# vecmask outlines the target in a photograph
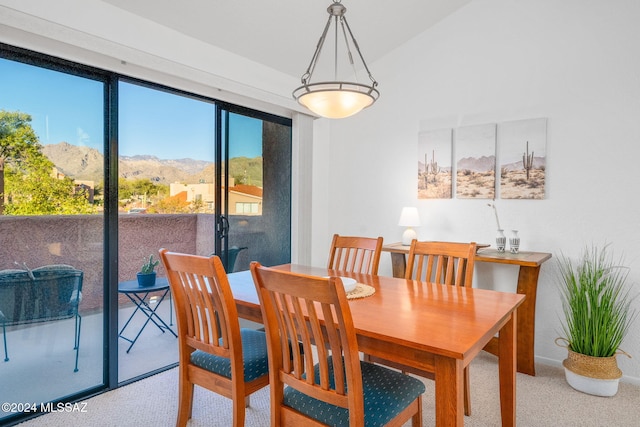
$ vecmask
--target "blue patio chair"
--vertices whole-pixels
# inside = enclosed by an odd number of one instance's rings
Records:
[[[237,257],[240,252],[244,250],[248,249],[248,247],[243,247],[233,246],[228,248],[228,257],[227,264],[225,267],[225,271],[228,273],[232,273],[234,270]],[[222,250],[220,257],[224,264],[225,258],[225,252],[226,251]],[[216,255],[214,251],[207,256]]]
[[[74,373],[78,371],[78,362],[81,326],[81,318],[78,307],[82,297],[81,293],[83,277],[83,272],[67,265],[49,265],[30,270],[0,270],[0,323],[2,324],[5,362],[9,361],[6,331],[7,326],[53,321],[75,318],[74,334],[74,350],[76,351]]]

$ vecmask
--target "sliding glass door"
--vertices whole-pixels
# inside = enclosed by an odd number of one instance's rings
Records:
[[[290,262],[291,180],[291,127],[289,122],[270,116],[250,115],[241,109],[223,105],[221,112],[220,174],[223,181],[219,188],[222,200],[217,213],[219,220],[217,250],[221,254],[228,271],[248,270],[250,261],[257,260],[264,265],[274,265]]]
[[[212,102],[136,82],[120,81],[118,88],[119,110],[119,144],[118,227],[119,231],[118,272],[119,307],[118,380],[122,382],[174,364],[178,362],[177,330],[172,309],[172,301],[166,285],[155,288],[140,287],[136,282],[137,274],[148,260],[157,261],[159,248],[205,256],[214,251],[213,244],[199,241],[200,216],[214,216],[215,106]],[[155,271],[158,278],[166,277],[163,267],[157,264]]]
[[[119,227],[118,281],[119,291],[119,381],[125,381],[177,362],[178,358],[171,300],[165,288],[151,291],[131,286],[143,262],[157,255],[160,248],[206,256],[213,254],[220,256],[228,272],[247,270],[252,259],[269,265],[290,262],[290,178],[291,138],[290,123],[278,118],[153,86],[121,81],[119,85]],[[165,277],[163,266],[157,266],[157,277]]]
[[[291,163],[291,120],[1,44],[0,46],[0,259],[0,398],[4,402],[32,402],[45,404],[72,401],[176,365],[178,358],[174,307],[161,264],[155,266],[159,287],[148,292],[137,285],[136,277],[144,262],[155,262],[160,248],[206,256],[219,254],[228,272],[246,270],[253,259],[270,266],[290,261]],[[30,416],[23,407],[0,413],[0,425]]]
[[[42,408],[40,404],[58,400],[104,385],[104,286],[103,282],[104,248],[104,140],[105,82],[52,69],[45,63],[38,67],[23,57],[26,62],[0,58],[0,201],[0,354],[0,401],[20,404],[0,410],[0,424],[7,420]]]

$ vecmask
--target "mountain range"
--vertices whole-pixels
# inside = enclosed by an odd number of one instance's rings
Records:
[[[212,162],[185,158],[181,159],[161,159],[152,155],[119,156],[119,176],[128,179],[148,179],[156,183],[166,185],[176,182],[195,183],[203,181],[211,182],[215,172],[215,164]],[[103,179],[104,157],[98,150],[89,147],[73,145],[65,142],[43,146],[42,152],[51,160],[59,171],[68,176],[77,180],[91,180],[99,183]],[[256,159],[237,158],[230,160],[231,177],[239,171],[245,171],[249,170],[249,174],[255,170]],[[259,172],[254,172],[251,177],[252,181],[261,185],[262,180],[261,167]],[[261,157],[257,159],[261,166]]]

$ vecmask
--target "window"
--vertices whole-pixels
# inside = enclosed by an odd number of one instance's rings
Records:
[[[259,214],[259,203],[255,202],[251,203],[243,202],[236,202],[236,214]]]

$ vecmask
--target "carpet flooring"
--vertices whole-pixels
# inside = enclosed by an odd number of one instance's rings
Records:
[[[517,425],[526,427],[591,426],[637,426],[640,422],[640,387],[622,381],[615,397],[600,397],[588,395],[572,389],[566,382],[563,368],[538,364],[536,377],[517,373]],[[21,427],[64,427],[79,425],[97,427],[126,426],[174,426],[177,409],[177,367],[170,370],[84,401],[75,412],[57,412],[47,414],[20,424]],[[500,425],[498,374],[496,358],[482,352],[471,364],[472,415],[465,418],[465,425],[475,427],[491,427]],[[232,426],[231,401],[196,386],[193,415],[188,427]],[[251,396],[251,405],[247,410],[246,427],[269,427],[269,392],[266,388]],[[423,414],[423,426],[434,426],[434,383],[424,379],[427,389],[424,397]]]

